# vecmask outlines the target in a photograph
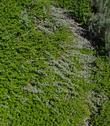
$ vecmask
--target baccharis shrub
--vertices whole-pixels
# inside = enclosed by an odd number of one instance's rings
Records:
[[[107,51],[109,54],[110,50],[110,38],[109,40],[110,36],[109,38],[110,34],[110,0],[93,0],[91,1],[93,10],[93,14],[91,18],[90,29],[94,35],[100,37],[103,43],[99,43],[101,46],[101,44],[105,46],[104,47]]]

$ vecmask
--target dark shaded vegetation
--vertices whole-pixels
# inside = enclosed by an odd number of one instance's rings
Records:
[[[99,54],[104,54],[109,56],[110,50],[110,1],[108,0],[92,0],[91,5],[92,11],[92,15],[90,21],[89,30],[91,33],[90,39],[91,38],[92,38],[96,40],[96,46],[97,44]]]

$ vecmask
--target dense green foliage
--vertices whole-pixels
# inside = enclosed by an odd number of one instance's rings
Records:
[[[86,71],[84,71],[84,66],[85,62],[91,60],[91,56],[96,52],[93,49],[84,47],[82,49],[81,46],[77,44],[79,40],[70,30],[67,26],[63,26],[62,23],[57,22],[57,17],[53,17],[51,9],[51,4],[52,0],[7,0],[2,0],[0,3],[0,113],[0,125],[3,126],[68,126],[72,126],[85,125],[86,119],[88,119],[93,111],[95,113],[97,112],[93,109],[99,105],[100,109],[100,113],[95,114],[92,118],[92,122],[93,126],[110,126],[109,117],[110,103],[108,102],[110,91],[110,70],[109,72],[110,67],[106,58],[97,57],[95,61],[96,66],[92,68],[89,66],[89,72],[94,74],[86,75]],[[83,1],[72,0],[72,1],[67,0],[57,2],[61,2],[60,5],[65,7],[74,13],[77,18],[83,23],[87,22],[90,12],[89,4],[87,0]],[[101,100],[101,104],[97,102],[97,96],[94,95],[91,99],[87,99],[91,96],[91,92],[95,90],[95,91],[104,96]],[[90,104],[90,100],[93,101],[94,105]],[[103,125],[104,118],[106,120]],[[84,57],[88,57],[87,59]]]
[[[97,57],[96,62],[95,60],[96,66],[93,72],[94,77],[93,78],[95,85],[94,92],[96,93],[93,93],[92,97],[92,101],[93,105],[91,105],[92,107],[92,111],[91,122],[93,126],[109,126],[110,124],[110,100],[109,102],[110,96],[110,66],[108,57],[103,57],[99,56],[101,57]]]
[[[86,86],[87,82],[81,77],[76,76],[74,68],[75,67],[80,70],[81,69],[79,59],[81,59],[77,56],[65,56],[65,53],[71,49],[74,39],[73,33],[70,32],[68,28],[63,27],[59,27],[55,29],[55,25],[56,21],[50,16],[49,6],[50,2],[47,0],[37,0],[33,1],[29,0],[20,0],[16,1],[12,0],[2,0],[0,3],[0,66],[0,125],[3,126],[53,126],[75,126],[80,123],[83,124],[85,118],[89,116],[89,110],[86,101],[85,97],[89,87]],[[42,26],[44,21],[49,21],[47,22],[53,23],[51,27],[50,32],[47,32],[47,28]]]
[[[83,24],[87,24],[91,14],[90,0],[58,0],[59,3],[61,7],[64,7],[68,9],[69,11],[73,16],[75,18]]]

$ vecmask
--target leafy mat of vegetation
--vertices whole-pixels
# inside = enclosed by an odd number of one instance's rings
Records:
[[[91,107],[91,113],[92,111],[91,118],[91,124],[94,126],[109,126],[110,124],[110,119],[109,121],[110,115],[110,101],[109,103],[110,95],[110,69],[109,58],[107,57],[103,57],[99,56],[101,57],[97,57],[95,62],[96,64],[93,70],[93,74],[94,76],[93,78],[95,86],[94,91],[91,96],[93,98],[90,98],[92,102]]]
[[[76,92],[74,84],[80,83],[80,85],[84,83],[83,80],[74,80],[76,76],[74,76],[67,72],[66,68],[72,73],[73,69],[73,65],[68,63],[69,62],[67,58],[62,60],[62,64],[53,63],[70,48],[67,46],[72,42],[74,38],[71,32],[66,28],[61,27],[56,29],[53,33],[49,34],[44,32],[43,30],[39,29],[38,24],[48,18],[48,20],[52,20],[49,14],[48,8],[45,7],[50,2],[40,0],[35,2],[27,1],[20,1],[16,2],[11,0],[8,1],[3,1],[0,3],[1,13],[0,23],[1,25],[0,56],[0,68],[1,98],[0,108],[1,110],[1,118],[0,122],[2,126],[10,125],[11,126],[19,126],[45,125],[50,126],[54,125],[58,126],[70,125],[80,123],[85,117],[89,115],[89,111],[84,98],[84,92],[83,87],[76,90],[83,92],[82,96]],[[79,61],[73,61],[76,63]],[[79,65],[78,63],[74,65]],[[46,13],[45,8],[47,11]]]
[[[9,1],[2,0],[0,3],[0,53],[0,112],[1,110],[0,119],[0,125],[5,126],[45,126],[71,126],[84,125],[85,121],[90,115],[89,105],[87,97],[89,92],[94,88],[96,88],[96,82],[93,83],[90,81],[91,77],[84,78],[84,76],[80,74],[83,69],[83,63],[81,63],[81,58],[79,54],[75,53],[75,51],[81,53],[81,55],[86,54],[90,55],[94,54],[93,50],[89,49],[80,49],[75,47],[76,42],[76,38],[73,34],[67,27],[63,26],[57,26],[56,22],[51,15],[50,6],[52,1],[46,0],[18,0],[20,1],[8,0]],[[97,79],[101,78],[97,74]]]

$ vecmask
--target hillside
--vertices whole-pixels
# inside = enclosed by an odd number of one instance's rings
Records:
[[[7,0],[9,1],[3,0],[0,3],[0,125],[3,126],[110,126],[109,116],[110,117],[109,109],[110,110],[110,95],[110,67],[108,57],[104,56],[96,56],[96,51],[89,40],[81,35],[84,31],[80,24],[75,21],[68,13],[68,9],[61,8],[59,4],[53,1],[49,0]]]

